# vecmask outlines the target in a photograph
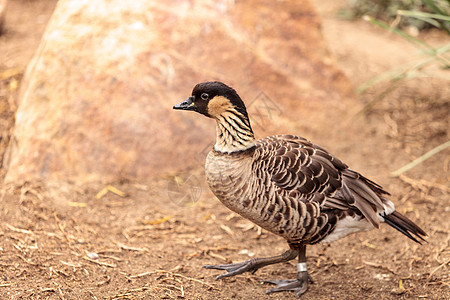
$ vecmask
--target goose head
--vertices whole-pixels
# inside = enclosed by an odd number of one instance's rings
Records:
[[[244,103],[240,97],[234,89],[221,82],[214,81],[197,84],[193,89],[191,95],[187,99],[173,107],[172,109],[194,111],[217,121],[217,139],[215,147],[215,151],[228,152],[226,153],[244,150],[254,146],[254,135],[250,123],[247,111]]]
[[[236,111],[248,119],[248,116],[245,105],[240,97],[234,89],[221,82],[215,81],[196,84],[192,91],[192,95],[182,102],[174,106],[173,109],[184,110],[189,110],[197,112],[211,118],[216,119],[228,112]]]

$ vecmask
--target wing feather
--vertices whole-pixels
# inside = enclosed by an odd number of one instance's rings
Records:
[[[320,147],[303,138],[289,135],[279,135],[258,140],[257,152],[260,157],[257,161],[264,161],[272,182],[281,189],[296,195],[299,200],[307,203],[311,201],[320,202],[321,210],[327,210],[334,209],[343,211],[350,210],[358,212],[366,217],[378,229],[380,222],[377,214],[384,209],[382,195],[387,194],[382,187],[358,173],[349,169],[347,165]]]

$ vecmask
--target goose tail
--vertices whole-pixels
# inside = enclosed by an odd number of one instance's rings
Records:
[[[427,242],[424,238],[427,234],[421,228],[408,218],[396,211],[395,211],[390,214],[382,216],[387,224],[399,231],[406,236],[417,243],[422,244],[421,241]]]

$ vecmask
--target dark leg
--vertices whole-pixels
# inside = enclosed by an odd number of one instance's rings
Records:
[[[228,264],[216,265],[206,265],[202,267],[210,269],[227,270],[227,273],[217,276],[216,279],[234,276],[246,272],[250,272],[255,273],[259,269],[265,266],[278,263],[289,261],[297,257],[298,251],[291,249],[280,255],[272,257],[264,258],[255,258],[239,263]]]
[[[267,294],[275,292],[288,291],[295,291],[298,297],[299,297],[307,291],[308,287],[308,281],[313,282],[312,278],[308,274],[306,266],[306,245],[301,245],[298,249],[298,262],[297,267],[298,273],[296,279],[286,280],[266,280],[263,282],[277,285],[277,287],[267,290],[266,293]]]

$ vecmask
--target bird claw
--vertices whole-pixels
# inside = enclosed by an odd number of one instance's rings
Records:
[[[227,273],[220,275],[216,277],[216,280],[227,277],[229,277],[241,274],[245,272],[251,272],[253,275],[259,268],[260,267],[255,264],[254,260],[251,259],[246,261],[238,263],[227,264],[217,265],[204,265],[203,268],[210,269],[214,269],[223,270],[227,271]]]
[[[273,280],[264,280],[263,283],[267,283],[276,285],[276,287],[266,291],[266,294],[277,292],[286,291],[295,291],[298,298],[308,290],[308,282],[314,283],[314,282],[310,275],[306,272],[299,272],[297,279],[277,280],[279,279]]]

